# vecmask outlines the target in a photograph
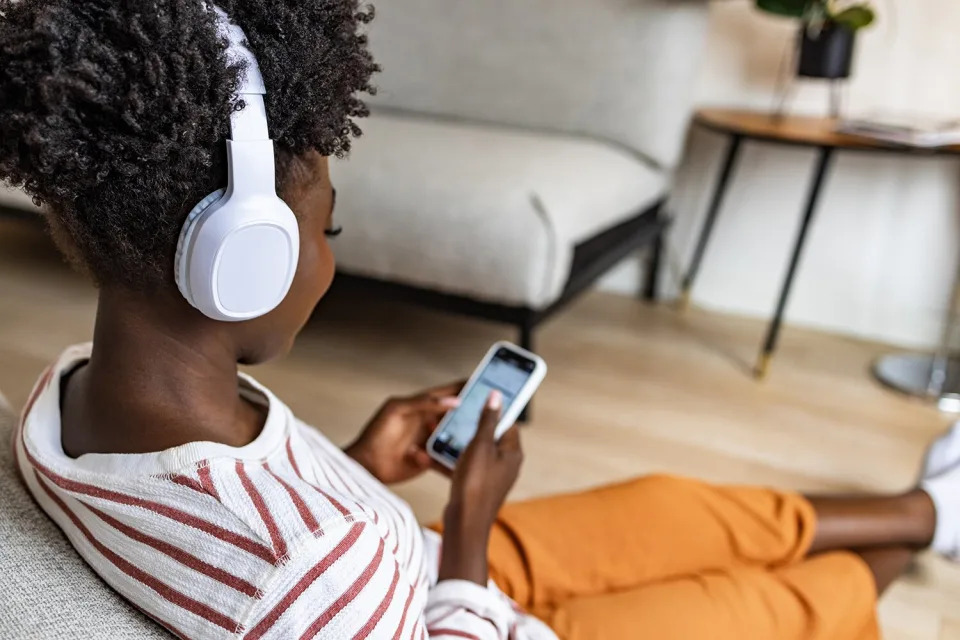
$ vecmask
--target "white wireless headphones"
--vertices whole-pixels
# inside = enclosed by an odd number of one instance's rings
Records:
[[[231,114],[230,138],[227,142],[228,182],[226,187],[207,196],[189,213],[180,235],[175,262],[175,278],[180,291],[188,302],[208,317],[223,321],[241,321],[262,316],[277,307],[289,291],[299,259],[299,229],[294,213],[276,194],[273,141],[269,137],[264,100],[265,88],[256,58],[246,45],[244,33],[219,7],[212,6],[218,17],[220,31],[229,41],[228,57],[246,62],[246,72],[236,96],[244,101],[244,108]]]

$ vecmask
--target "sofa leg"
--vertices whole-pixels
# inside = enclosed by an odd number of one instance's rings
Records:
[[[642,292],[642,298],[648,302],[656,302],[658,297],[658,290],[661,264],[663,259],[664,243],[665,230],[661,230],[656,236],[648,252],[645,279]]]
[[[530,324],[525,323],[520,325],[519,326],[519,346],[529,351],[534,351],[533,346],[533,333],[534,327]]]
[[[519,325],[519,346],[529,351],[533,352],[534,341],[533,337],[534,325],[531,323],[523,323]],[[517,422],[521,424],[526,424],[531,420],[533,399],[532,398],[525,408],[518,417]]]

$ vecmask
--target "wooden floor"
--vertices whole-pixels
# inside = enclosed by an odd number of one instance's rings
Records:
[[[538,348],[551,370],[536,400],[533,424],[523,433],[527,461],[515,498],[580,488],[639,474],[665,470],[724,482],[768,484],[810,491],[898,491],[911,485],[925,444],[948,423],[937,411],[881,388],[868,374],[869,364],[885,347],[809,332],[787,329],[769,380],[759,384],[747,374],[762,335],[763,323],[693,311],[685,314],[619,297],[592,293],[543,328]],[[465,376],[493,340],[513,337],[505,328],[398,305],[339,296],[324,303],[288,358],[256,369],[255,375],[273,389],[305,420],[322,428],[334,441],[347,442],[382,398]],[[64,266],[43,237],[24,222],[0,221],[0,388],[16,406],[23,402],[36,375],[65,345],[89,339],[94,313],[94,291]],[[928,555],[921,558],[915,571],[895,585],[881,603],[881,616],[887,640],[960,640],[960,568]],[[445,481],[431,475],[398,489],[425,521],[439,516],[446,492]]]

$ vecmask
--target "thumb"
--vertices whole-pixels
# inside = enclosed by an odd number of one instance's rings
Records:
[[[495,431],[500,419],[503,401],[503,397],[501,392],[497,390],[493,390],[490,394],[481,415],[476,437],[478,441],[486,441],[493,442],[495,439]]]

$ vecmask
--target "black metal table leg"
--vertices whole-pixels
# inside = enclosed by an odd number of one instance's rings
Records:
[[[689,303],[691,291],[702,261],[704,253],[715,223],[717,216],[722,205],[742,142],[742,136],[734,134],[730,140],[725,158],[720,170],[719,179],[702,229],[697,244],[691,263],[682,283],[681,296],[681,303],[685,308]]]
[[[819,151],[816,169],[808,195],[806,207],[798,235],[796,239],[787,273],[781,289],[779,300],[774,315],[768,328],[767,336],[755,370],[757,377],[762,378],[766,376],[772,355],[776,347],[784,313],[798,265],[801,254],[803,250],[813,216],[816,210],[822,187],[833,156],[834,147],[818,147]]]

